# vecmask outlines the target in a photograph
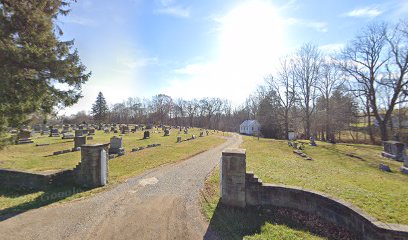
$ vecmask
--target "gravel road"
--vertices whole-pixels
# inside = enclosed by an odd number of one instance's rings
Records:
[[[110,190],[100,193],[88,198],[63,204],[56,204],[29,211],[0,222],[0,239],[4,240],[13,239],[157,239],[202,239],[208,229],[208,224],[202,215],[198,204],[199,190],[203,188],[204,179],[218,163],[223,149],[238,147],[242,140],[240,136],[235,134],[227,140],[224,144],[176,164],[166,165],[146,172],[136,177],[132,178]]]

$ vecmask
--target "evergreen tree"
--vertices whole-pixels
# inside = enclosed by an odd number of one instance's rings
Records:
[[[95,121],[99,124],[105,120],[108,111],[108,107],[105,99],[102,93],[103,92],[99,92],[95,103],[93,104],[92,109],[92,115]]]
[[[81,85],[87,81],[90,75],[85,66],[81,62],[77,50],[73,48],[74,41],[62,41],[60,38],[64,32],[56,25],[58,15],[68,15],[70,3],[76,0],[0,0],[0,122],[0,134],[4,133],[7,126],[18,126],[27,122],[29,115],[36,112],[46,115],[52,112],[55,106],[63,107],[73,105],[81,96]],[[61,84],[65,88],[56,87]]]

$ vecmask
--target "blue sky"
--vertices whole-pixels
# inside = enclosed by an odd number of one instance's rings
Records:
[[[72,12],[58,21],[64,32],[63,39],[73,39],[83,62],[93,74],[87,84],[83,86],[83,97],[75,106],[61,110],[59,114],[71,114],[81,110],[89,111],[99,91],[102,91],[109,104],[121,102],[129,97],[149,98],[154,95],[164,93],[171,96],[175,99],[181,97],[185,99],[208,97],[228,98],[235,105],[242,103],[249,94],[262,82],[265,75],[276,71],[278,58],[290,53],[306,42],[313,42],[326,52],[338,50],[352,38],[364,26],[374,21],[383,21],[394,22],[408,14],[408,1],[396,0],[381,1],[331,0],[322,1],[312,0],[208,0],[204,1],[162,0],[79,0],[71,6]]]

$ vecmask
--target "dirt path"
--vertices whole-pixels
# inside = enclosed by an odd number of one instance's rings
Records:
[[[109,191],[103,192],[84,200],[32,210],[0,222],[0,239],[134,239],[202,239],[207,230],[208,225],[200,212],[198,201],[199,190],[203,188],[204,179],[220,160],[222,150],[231,147],[238,147],[242,140],[239,135],[234,135],[224,144],[177,164],[163,166],[133,178]]]

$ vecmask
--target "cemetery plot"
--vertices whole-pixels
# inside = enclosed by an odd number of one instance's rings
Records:
[[[351,203],[367,212],[381,221],[389,223],[408,224],[408,184],[408,175],[401,173],[400,169],[403,163],[390,159],[381,156],[383,146],[378,146],[358,144],[333,144],[322,142],[316,142],[317,146],[304,145],[303,153],[309,157],[313,158],[313,161],[305,161],[303,157],[293,153],[294,148],[288,147],[288,141],[259,139],[244,136],[244,142],[241,148],[247,149],[247,170],[255,172],[264,182],[297,186],[307,189],[323,192]],[[392,172],[387,172],[387,165]]]
[[[149,139],[143,139],[144,131],[139,131],[122,135],[111,132],[108,134],[103,131],[95,131],[94,140],[86,140],[86,144],[105,143],[109,143],[112,137],[117,136],[122,139],[122,147],[126,150],[125,155],[119,156],[109,160],[109,186],[141,173],[148,169],[154,168],[167,163],[174,163],[185,159],[223,143],[226,139],[220,138],[221,134],[214,134],[178,145],[175,140],[178,133],[178,129],[170,129],[170,137],[163,137],[163,133],[159,134],[151,131]],[[10,169],[25,170],[39,172],[53,172],[64,169],[73,169],[79,162],[81,158],[81,151],[76,151],[58,155],[52,155],[53,152],[74,148],[74,141],[53,137],[34,135],[32,144],[11,145],[0,151],[0,168]],[[14,189],[0,189],[0,215],[31,208],[35,208],[53,202],[65,199],[49,197],[50,201],[43,201],[41,197],[48,199],[48,194],[52,194],[59,191],[58,188],[47,191],[26,191],[18,192]],[[88,190],[84,189],[70,194],[67,200],[90,195],[101,190],[100,189]],[[190,134],[199,134],[199,129],[189,129]],[[136,151],[132,152],[132,149],[139,148],[143,145],[143,151]],[[61,189],[67,187],[62,185]]]

